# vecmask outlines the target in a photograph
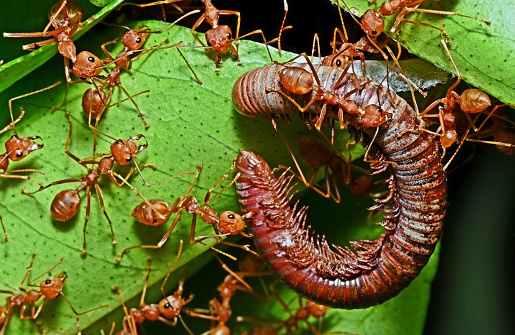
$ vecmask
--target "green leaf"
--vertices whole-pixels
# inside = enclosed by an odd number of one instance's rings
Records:
[[[135,62],[131,72],[122,75],[123,86],[131,95],[150,88],[150,93],[135,98],[151,126],[146,133],[133,105],[126,102],[109,109],[99,128],[113,137],[128,138],[144,132],[150,147],[138,156],[138,164],[155,163],[158,170],[144,169],[145,178],[151,183],[182,171],[194,171],[200,162],[204,165],[200,178],[192,193],[201,201],[208,189],[227,171],[238,152],[244,149],[268,152],[274,165],[288,161],[289,154],[280,143],[280,138],[266,120],[244,118],[232,109],[231,92],[235,79],[246,71],[269,63],[263,45],[242,43],[241,58],[245,65],[239,66],[231,59],[225,60],[220,75],[215,74],[215,64],[202,49],[183,49],[183,53],[204,82],[202,86],[195,82],[188,68],[175,49],[160,50],[147,54]],[[79,183],[59,185],[30,196],[21,194],[21,187],[34,191],[38,187],[30,183],[1,178],[0,211],[9,235],[9,242],[0,244],[1,251],[5,256],[2,268],[2,288],[14,290],[22,280],[32,253],[37,253],[32,277],[49,269],[62,255],[66,258],[56,271],[65,269],[70,277],[63,291],[77,310],[82,311],[104,304],[110,304],[107,308],[84,315],[80,320],[83,328],[119,306],[118,297],[110,292],[111,286],[118,285],[127,300],[141,292],[147,256],[151,255],[153,259],[151,285],[162,280],[173,260],[180,239],[189,240],[190,216],[185,214],[162,251],[134,250],[126,255],[118,267],[113,260],[122,248],[143,244],[156,244],[167,227],[153,228],[143,227],[132,219],[129,212],[142,200],[125,187],[119,189],[106,180],[101,182],[106,210],[113,222],[119,245],[112,248],[109,228],[94,193],[91,200],[91,217],[87,228],[88,256],[81,260],[80,253],[86,200],[84,195],[78,216],[64,223],[51,221],[49,209],[53,197],[62,189],[76,188]],[[63,152],[69,126],[63,110],[51,112],[50,107],[61,103],[66,89],[64,84],[48,91],[13,102],[15,118],[21,106],[27,113],[16,128],[20,136],[40,135],[46,146],[17,164],[12,164],[11,169],[34,168],[45,172],[44,176],[31,174],[33,178],[44,184],[59,180],[82,177],[87,171]],[[92,155],[92,135],[81,110],[81,97],[88,84],[70,85],[66,109],[72,113],[73,129],[70,151],[80,158]],[[0,95],[3,107],[8,99],[46,86],[62,78],[62,59],[58,55],[45,65]],[[40,318],[48,333],[71,333],[75,328],[75,318],[65,302],[47,302]],[[137,175],[130,182],[148,198],[160,198],[171,202],[185,193],[194,176],[186,175],[147,189]],[[178,265],[189,263],[185,271],[194,271],[194,267],[212,257],[205,247],[187,245]],[[184,40],[186,45],[196,43],[187,29],[173,29],[164,34],[153,34],[146,43],[150,46],[169,38],[175,41]],[[239,208],[232,187],[211,204],[220,211]],[[109,27],[105,33],[91,35],[80,43],[100,46],[99,42],[115,38],[124,32],[121,28]],[[28,332],[33,323],[19,321],[13,316],[9,326],[9,332]],[[295,128],[284,129],[284,134],[292,138],[309,132],[300,124]],[[100,136],[98,152],[108,152],[111,140]],[[213,235],[212,228],[204,224],[197,226],[196,235]],[[154,22],[145,22],[155,31],[167,26]],[[126,97],[117,90],[112,101],[118,101]],[[2,114],[4,121],[8,119],[8,110],[4,106]],[[4,142],[11,135],[11,131],[1,135]]]
[[[97,334],[100,328],[108,329],[113,320],[119,326],[123,317],[118,298],[110,289],[117,284],[129,306],[137,306],[142,288],[147,257],[152,256],[152,270],[149,284],[152,288],[146,302],[158,302],[160,294],[157,290],[174,259],[181,239],[185,241],[185,248],[168,286],[173,291],[175,281],[201,268],[214,254],[202,245],[189,246],[189,238],[191,217],[185,213],[162,250],[131,250],[117,266],[113,260],[121,249],[136,245],[157,243],[168,227],[150,228],[135,222],[129,213],[142,200],[126,187],[118,188],[102,177],[101,185],[106,210],[112,221],[119,245],[112,247],[110,231],[94,193],[91,199],[91,216],[87,227],[88,257],[80,259],[86,199],[84,195],[78,215],[66,223],[52,222],[49,211],[50,202],[61,189],[77,188],[77,183],[55,186],[30,196],[20,194],[22,186],[32,191],[38,188],[27,181],[0,179],[0,211],[9,234],[9,242],[0,244],[0,251],[4,256],[1,289],[15,290],[23,277],[32,253],[37,253],[32,278],[48,269],[63,255],[66,259],[54,272],[66,270],[69,277],[63,292],[79,312],[105,304],[110,306],[81,316],[82,333]],[[149,147],[137,156],[138,164],[156,164],[157,170],[143,169],[144,176],[151,183],[182,171],[194,171],[200,162],[204,167],[192,194],[201,201],[210,187],[225,174],[240,150],[251,150],[263,155],[272,167],[281,164],[291,165],[291,158],[280,137],[264,118],[249,118],[237,114],[232,106],[231,96],[234,83],[243,72],[270,64],[264,45],[243,41],[239,45],[242,67],[229,57],[224,59],[219,73],[215,74],[215,65],[202,48],[185,48],[180,49],[204,84],[199,85],[182,59],[174,48],[153,51],[135,61],[130,73],[123,73],[121,79],[125,89],[132,95],[147,89],[151,92],[134,97],[151,128],[145,132],[133,105],[128,101],[110,108],[99,126],[101,131],[118,138],[128,138],[140,133],[145,134]],[[49,91],[14,101],[14,114],[22,105],[27,114],[17,126],[19,136],[40,135],[46,146],[18,164],[13,164],[11,169],[33,168],[44,171],[45,175],[30,174],[33,178],[44,184],[59,180],[83,176],[87,171],[63,152],[69,125],[62,109],[51,113],[50,106],[59,105],[63,100],[65,89],[64,84]],[[396,298],[380,306],[360,311],[331,310],[325,331],[343,330],[362,333],[400,333],[399,329],[417,330],[422,328],[429,293],[429,283],[436,269],[436,257],[432,257],[430,263],[416,281]],[[377,226],[366,218],[368,203],[357,203],[353,208],[349,196],[342,206],[318,213],[310,213],[310,221],[323,223],[316,231],[328,235],[327,221],[340,233],[345,232],[344,236],[331,235],[331,242],[337,243],[360,238],[372,228],[377,237]],[[70,85],[66,108],[73,116],[73,131],[69,150],[80,158],[92,155],[92,135],[81,110],[81,96],[87,88],[86,84]],[[6,107],[8,99],[49,85],[62,78],[62,59],[58,55],[42,67],[0,94],[0,104]],[[75,329],[75,317],[61,298],[47,303],[39,319],[48,334],[73,333]],[[147,199],[158,198],[172,202],[185,193],[193,179],[191,175],[184,175],[151,188],[145,187],[137,174],[129,180]],[[211,272],[202,272],[203,284],[186,281],[184,297],[196,293],[191,306],[204,308],[208,305],[202,301],[218,295],[216,288],[220,281],[204,282]],[[100,33],[92,32],[79,41],[80,50],[88,49],[98,54],[100,44],[121,35],[124,29],[109,27]],[[146,44],[147,48],[168,38],[173,42],[183,41],[184,45],[197,45],[188,29],[175,27],[162,34],[152,34]],[[287,126],[281,120],[278,127],[293,147],[300,136],[315,134],[298,121]],[[230,188],[210,204],[218,211],[239,209],[234,188]],[[12,317],[8,329],[10,333],[35,333],[35,324]],[[154,31],[164,29],[166,24],[151,21],[134,23],[133,28],[145,23]],[[195,235],[213,235],[212,228],[200,222]],[[111,140],[100,135],[98,152],[107,152]],[[276,51],[271,51],[275,61],[289,60],[294,55],[284,52],[280,58]],[[333,204],[317,197],[309,201],[316,210],[322,203]],[[189,320],[188,325],[200,324],[200,332],[210,328],[209,323]],[[270,307],[256,305],[247,315],[256,316],[259,310]],[[123,100],[125,96],[117,89],[112,102]],[[342,230],[342,218],[353,222],[349,229]],[[288,315],[276,308],[275,318],[285,319]],[[1,115],[8,121],[8,111],[4,108]],[[3,142],[11,135],[11,131],[1,136]],[[225,276],[218,266],[217,276]]]
[[[0,50],[8,50],[17,49],[1,56],[6,57],[4,65],[0,66],[0,93],[4,90],[46,62],[57,53],[57,45],[56,43],[42,47],[32,52],[20,57],[13,59],[13,57],[20,55],[21,48],[23,44],[34,42],[34,39],[2,38],[0,41]],[[5,32],[35,32],[42,31],[48,22],[47,13],[55,1],[47,1],[27,2],[22,4],[18,1],[9,1],[5,4],[2,3],[4,15],[0,15],[0,31]],[[97,12],[92,11],[91,5],[87,6],[89,3],[85,1],[79,1],[80,4],[84,6],[85,13],[85,17],[90,17],[94,13],[94,19],[83,28],[78,30],[73,36],[74,40],[78,39],[95,25],[103,20],[105,16],[119,6],[124,0],[117,0],[112,2],[101,10]],[[27,20],[27,12],[32,13]]]
[[[515,7],[515,1],[511,0],[496,4],[485,0],[462,0],[441,2],[433,1],[425,1],[420,8],[448,11],[492,22],[490,26],[473,19],[458,16],[429,14],[417,12],[406,15],[407,19],[440,28],[440,17],[444,29],[450,37],[451,44],[449,48],[452,57],[464,80],[490,94],[505,103],[515,103],[515,94],[513,88],[515,84],[515,60],[512,56],[512,52],[515,48],[513,21],[513,11],[507,9]],[[396,15],[388,18],[385,31],[411,52],[424,59],[449,72],[455,73],[454,68],[442,45],[439,31],[423,25],[406,23],[401,23],[397,32],[393,34],[389,33]],[[368,9],[378,9],[382,1],[369,6],[366,1],[356,0],[345,1],[359,17]]]

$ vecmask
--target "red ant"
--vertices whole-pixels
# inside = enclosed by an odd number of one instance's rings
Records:
[[[193,294],[187,298],[183,298],[184,284],[183,280],[179,281],[177,290],[171,295],[166,295],[164,287],[176,264],[181,254],[183,245],[182,239],[180,242],[178,253],[173,263],[160,288],[164,298],[157,304],[151,304],[145,303],[145,296],[150,274],[151,258],[148,258],[147,262],[146,275],[140,301],[138,308],[132,308],[128,311],[123,299],[120,289],[115,285],[112,290],[117,293],[122,304],[125,314],[122,324],[123,324],[122,334],[138,335],[138,325],[141,325],[145,320],[154,321],[158,321],[171,326],[176,326],[178,318],[190,335],[193,334],[183,320],[181,314],[184,313],[190,316],[210,320],[214,320],[213,316],[201,314],[185,308],[186,305],[193,300]]]
[[[258,33],[262,35],[263,40],[272,61],[272,58],[268,49],[268,44],[262,31],[260,30],[256,30],[239,37],[240,21],[241,21],[240,12],[232,10],[218,10],[211,2],[211,0],[201,0],[205,6],[205,10],[204,12],[193,25],[190,31],[193,36],[206,50],[210,56],[215,62],[216,67],[215,71],[220,72],[219,66],[221,59],[220,54],[225,54],[230,52],[231,56],[237,60],[239,66],[242,64],[239,57],[238,48],[239,40],[247,36]],[[235,38],[233,39],[231,29],[226,25],[219,25],[219,19],[220,15],[233,15],[237,16],[237,24]],[[205,33],[206,40],[210,48],[205,45],[195,33],[196,30],[200,25],[204,21],[212,27]],[[285,16],[287,11],[287,5],[285,1]],[[236,42],[236,47],[231,43]]]
[[[237,290],[251,293],[253,291],[249,284],[243,280],[244,273],[237,273],[228,268],[220,259],[218,259],[225,270],[230,273],[225,277],[223,282],[216,288],[220,293],[220,300],[214,298],[209,301],[209,308],[210,314],[217,320],[212,320],[211,329],[201,334],[203,335],[230,335],[231,331],[227,324],[232,314],[232,309],[230,303]]]
[[[84,12],[81,6],[74,1],[68,0],[61,0],[53,5],[48,14],[49,22],[42,32],[20,33],[3,33],[4,37],[26,38],[29,37],[53,37],[53,38],[39,42],[28,44],[23,46],[23,50],[32,50],[56,42],[58,43],[58,50],[64,59],[65,72],[68,73],[69,59],[75,64],[76,60],[76,48],[72,38],[73,34],[80,28],[85,27],[81,22],[84,16]],[[50,26],[54,26],[54,30],[48,31]]]
[[[466,141],[490,144],[496,145],[497,149],[506,155],[515,156],[515,130],[513,126],[508,124],[508,120],[504,116],[500,115],[500,117],[492,117],[494,124],[483,130],[470,135],[465,137]],[[481,139],[488,136],[493,136],[494,141]],[[472,137],[478,137],[478,139]]]
[[[298,176],[304,183],[307,186],[326,198],[331,198],[338,204],[341,200],[339,190],[337,183],[337,179],[349,187],[351,194],[356,197],[360,197],[369,194],[372,189],[372,179],[369,171],[365,170],[353,165],[350,161],[341,154],[329,151],[326,145],[318,139],[311,137],[301,137],[298,142],[298,151],[301,157],[313,170],[311,176],[308,181],[304,176],[292,152],[290,153],[294,160],[300,174]],[[314,184],[314,179],[322,165],[324,167],[325,191]],[[365,175],[355,178],[351,175],[351,170],[357,170]],[[332,171],[332,179],[329,172]],[[333,191],[331,190],[331,184]]]
[[[312,325],[308,319],[312,316],[318,319],[320,324],[318,328],[320,328],[322,319],[330,309],[329,307],[318,304],[303,298],[297,295],[298,302],[298,306],[295,311],[291,309],[290,304],[283,300],[283,299],[275,290],[275,282],[270,287],[275,297],[289,316],[289,318],[283,321],[266,319],[259,319],[248,317],[239,316],[235,319],[239,322],[266,322],[267,324],[274,323],[279,325],[275,327],[268,326],[261,326],[255,327],[247,334],[252,335],[263,335],[277,335],[281,330],[285,330],[285,334],[296,334],[299,332],[300,322],[305,323],[309,330],[313,334],[321,334],[319,329]],[[340,334],[338,331],[333,334]],[[344,331],[341,334],[346,334]]]
[[[345,127],[346,123],[343,116],[343,112],[353,115],[359,114],[361,124],[366,127],[377,127],[385,122],[388,118],[388,114],[381,111],[377,105],[367,105],[364,110],[355,102],[344,99],[359,90],[369,82],[367,81],[344,95],[344,97],[340,97],[336,90],[338,89],[346,78],[345,75],[341,75],[331,90],[324,88],[313,65],[304,52],[290,61],[284,68],[279,71],[279,77],[282,87],[289,92],[299,95],[313,94],[311,98],[304,106],[300,106],[298,102],[289,95],[281,90],[266,88],[267,91],[274,91],[280,94],[290,101],[297,107],[300,112],[307,112],[313,104],[319,101],[323,102],[319,115],[315,119],[315,127],[319,132],[324,121],[328,105],[338,106],[338,117],[341,128]],[[294,59],[304,57],[311,71],[311,73],[302,67],[289,65]],[[349,62],[344,70],[344,74],[350,68]]]
[[[3,335],[5,332],[14,307],[20,306],[20,319],[24,320],[28,319],[35,320],[39,315],[42,310],[46,300],[53,300],[60,296],[65,300],[72,310],[76,317],[76,323],[78,334],[80,334],[80,316],[97,309],[107,307],[107,305],[100,306],[81,313],[77,312],[68,299],[62,291],[65,284],[68,279],[67,273],[64,270],[55,276],[51,276],[41,282],[39,286],[33,284],[36,280],[49,273],[64,261],[63,256],[53,267],[32,280],[28,282],[28,286],[39,287],[39,290],[34,289],[28,290],[22,286],[30,275],[36,254],[33,254],[27,271],[22,281],[19,286],[20,293],[7,290],[0,290],[0,293],[11,295],[7,299],[7,307],[3,312],[4,318],[0,317],[0,322],[3,318],[3,326],[0,331],[0,335]],[[26,303],[30,304],[30,315],[24,315],[27,308]],[[42,300],[36,310],[36,302],[43,296]]]
[[[61,0],[53,5],[48,14],[49,22],[42,32],[18,33],[3,33],[3,37],[26,38],[48,37],[51,36],[54,38],[29,44],[23,46],[23,50],[32,50],[56,42],[58,43],[58,51],[65,59],[65,64],[69,60],[75,63],[76,57],[76,48],[71,38],[78,28],[84,27],[81,22],[84,16],[84,12],[81,6],[74,1],[66,0]],[[54,26],[54,30],[48,31],[50,26]]]
[[[252,213],[248,213],[243,216],[231,211],[224,211],[218,216],[216,212],[208,203],[220,195],[235,182],[236,177],[225,187],[213,197],[211,199],[211,194],[215,188],[219,186],[228,176],[235,166],[235,161],[232,166],[222,178],[209,189],[204,199],[204,203],[200,205],[194,196],[189,195],[192,190],[201,170],[202,166],[198,165],[196,176],[186,193],[182,196],[175,200],[174,204],[170,207],[167,202],[160,200],[150,200],[149,203],[143,203],[137,206],[132,212],[132,216],[142,223],[151,226],[158,226],[164,224],[168,220],[172,213],[177,213],[176,217],[165,234],[157,245],[142,245],[130,247],[123,250],[117,255],[116,262],[120,261],[124,253],[131,249],[139,248],[148,249],[160,249],[168,239],[181,218],[184,210],[193,215],[190,233],[190,244],[201,243],[212,249],[229,257],[234,260],[236,258],[202,242],[206,238],[215,238],[217,242],[241,248],[250,252],[249,246],[230,243],[222,240],[222,236],[242,235],[246,237],[251,237],[243,231],[246,226],[244,220],[252,216]],[[197,215],[206,223],[212,225],[216,235],[210,236],[195,236],[195,231]]]
[[[62,82],[57,82],[57,83],[42,89],[12,98],[8,102],[11,119],[11,123],[2,129],[0,131],[1,134],[13,128],[15,134],[8,139],[5,144],[6,152],[0,155],[0,178],[19,179],[30,181],[41,187],[43,185],[26,175],[16,175],[11,173],[28,172],[44,173],[34,169],[23,169],[7,171],[10,161],[16,162],[21,160],[28,156],[32,152],[43,148],[43,143],[37,143],[41,141],[41,136],[19,137],[15,126],[23,117],[25,113],[23,109],[20,106],[20,114],[18,118],[14,120],[12,108],[12,101],[19,99],[48,90],[60,84]],[[8,237],[1,215],[0,217],[0,221],[4,234],[4,241],[8,243]]]
[[[404,16],[411,12],[416,12],[441,15],[458,16],[473,19],[484,23],[489,26],[492,24],[488,21],[457,13],[438,10],[422,9],[418,7],[426,1],[424,0],[388,0],[383,3],[378,11],[374,11],[370,10],[378,19],[383,20],[383,17],[392,15],[398,12],[396,19],[389,33],[395,33],[400,23],[403,21],[416,24],[421,24],[414,21],[404,19]],[[422,24],[423,25],[439,30],[448,37],[448,35],[441,29],[432,26],[428,24]],[[384,26],[384,21],[380,33],[381,33]]]
[[[441,137],[440,142],[443,152],[442,156],[445,156],[446,150],[455,143],[459,143],[460,147],[468,135],[471,127],[476,132],[480,131],[486,123],[495,113],[501,107],[510,106],[507,104],[500,104],[495,106],[488,114],[479,127],[476,127],[469,114],[475,114],[482,113],[492,105],[491,101],[488,95],[479,89],[471,88],[467,89],[460,95],[454,91],[461,80],[461,75],[447,47],[446,43],[442,40],[441,42],[456,72],[458,78],[454,84],[449,87],[445,97],[435,101],[425,108],[426,109],[419,114],[425,117],[439,117],[440,128],[435,132],[425,129],[421,130]],[[470,128],[466,132],[461,140],[458,137],[456,118],[454,111],[458,105],[470,124]],[[444,104],[438,108],[438,114],[427,114],[433,109],[440,104]],[[449,166],[457,151],[446,164],[445,169]]]
[[[146,129],[150,128],[133,97],[149,91],[144,91],[132,96],[126,90],[121,83],[120,78],[120,72],[122,69],[129,71],[132,67],[132,62],[149,52],[157,49],[169,40],[166,40],[148,49],[141,49],[147,38],[150,33],[160,33],[168,29],[185,17],[198,12],[198,10],[184,15],[169,25],[165,30],[158,32],[151,32],[149,28],[145,26],[141,26],[135,29],[126,28],[127,30],[121,39],[124,49],[114,56],[107,50],[106,46],[115,43],[117,39],[104,43],[101,47],[104,53],[108,56],[108,60],[102,60],[90,52],[84,51],[77,56],[77,61],[72,67],[71,72],[76,76],[82,79],[88,79],[96,86],[87,90],[84,94],[82,100],[83,111],[88,118],[90,125],[92,119],[95,119],[95,127],[98,127],[99,120],[107,107],[112,96],[116,85],[120,88],[135,107]],[[178,48],[182,44],[180,42],[166,48],[176,47],[179,53],[189,67],[199,84],[203,84]],[[114,63],[115,67],[108,71],[107,77],[100,76],[101,72],[107,66]],[[136,52],[140,52],[137,56],[130,58],[131,55]],[[108,87],[108,93],[104,94],[103,88]],[[73,83],[68,74],[67,79],[68,83]]]
[[[90,213],[90,207],[91,187],[94,186],[102,211],[110,226],[112,238],[112,246],[117,244],[111,221],[106,212],[102,194],[98,181],[102,174],[106,174],[111,181],[118,187],[120,187],[125,184],[145,201],[147,201],[143,195],[127,181],[128,177],[132,174],[135,168],[131,169],[125,178],[116,172],[111,171],[115,162],[122,166],[130,164],[138,153],[147,148],[148,143],[138,145],[134,142],[144,137],[141,133],[127,140],[116,140],[111,146],[111,150],[110,154],[97,155],[90,158],[80,159],[67,150],[71,139],[72,131],[72,120],[70,114],[66,113],[70,126],[64,150],[67,155],[88,170],[87,174],[80,178],[73,178],[55,181],[45,186],[41,185],[39,189],[29,192],[25,188],[21,191],[25,194],[33,194],[41,191],[47,188],[66,183],[75,182],[80,182],[80,185],[75,189],[64,190],[58,193],[54,198],[51,205],[51,213],[54,220],[61,221],[67,221],[76,215],[78,211],[81,199],[78,193],[84,189],[86,190],[86,216],[83,231],[83,247],[81,256],[86,256],[86,229]],[[98,165],[96,169],[89,168],[88,164]],[[99,157],[103,157],[99,160],[94,160]],[[135,167],[138,171],[140,167]],[[122,182],[117,182],[117,178]]]
[[[401,47],[397,42],[398,54],[395,56],[388,44],[395,42],[387,36],[380,42],[378,39],[384,29],[384,19],[375,12],[370,10],[365,12],[360,21],[355,16],[345,2],[344,3],[352,17],[360,26],[366,35],[355,43],[349,43],[346,29],[344,23],[338,0],[337,4],[343,31],[338,28],[334,29],[332,45],[333,49],[332,55],[322,58],[322,65],[345,69],[348,63],[352,62],[354,57],[359,57],[361,61],[362,72],[362,76],[366,77],[365,57],[363,52],[374,53],[380,53],[387,64],[387,73],[385,77],[389,88],[389,69],[388,63],[389,57],[382,49],[387,51],[393,60],[394,64],[392,67],[397,66],[401,75],[408,84],[415,105],[415,109],[418,111],[414,94],[413,88],[417,90],[423,97],[427,94],[411,82],[398,61],[401,55]],[[340,48],[336,49],[337,43],[337,34],[342,41]],[[315,36],[316,40],[319,37]],[[392,101],[395,99],[391,97]]]

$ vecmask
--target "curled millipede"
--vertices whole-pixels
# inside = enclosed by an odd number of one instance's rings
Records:
[[[393,172],[389,182],[390,194],[386,199],[378,200],[375,209],[381,209],[387,214],[381,224],[386,230],[377,240],[365,240],[350,242],[353,249],[329,244],[324,237],[314,236],[306,222],[307,207],[290,206],[292,177],[285,172],[278,178],[262,157],[250,152],[243,152],[238,156],[236,166],[240,175],[236,182],[240,204],[245,212],[255,213],[248,223],[258,251],[271,270],[295,291],[319,303],[338,308],[364,308],[381,303],[395,296],[417,276],[433,252],[438,241],[446,211],[446,180],[438,145],[433,135],[421,130],[425,125],[420,116],[401,98],[379,84],[331,67],[313,66],[324,90],[337,94],[340,98],[356,104],[364,111],[368,105],[376,105],[389,116],[377,127],[366,127],[361,123],[360,114],[348,114],[337,105],[327,105],[325,117],[347,123],[370,137],[378,151],[374,156],[382,161],[371,166],[378,171],[388,168]],[[274,64],[245,73],[237,82],[233,91],[234,102],[239,112],[249,116],[265,115],[269,117],[291,113],[297,108],[285,95],[289,96],[299,104],[310,100],[316,92],[301,96],[286,92],[279,82],[278,71],[287,65]],[[320,118],[317,112],[325,102],[319,100],[303,113],[304,117]],[[309,71],[308,64],[294,64]]]

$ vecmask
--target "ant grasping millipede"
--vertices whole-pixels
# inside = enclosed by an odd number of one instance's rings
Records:
[[[120,300],[125,314],[122,324],[123,325],[122,334],[138,335],[138,326],[142,324],[145,320],[154,321],[158,321],[171,326],[176,326],[179,319],[190,335],[194,335],[193,334],[182,318],[181,313],[194,317],[210,320],[216,320],[212,316],[201,314],[185,308],[185,306],[192,301],[194,295],[190,295],[187,299],[183,297],[184,285],[184,281],[180,280],[176,291],[171,295],[166,295],[164,287],[170,276],[181,254],[183,246],[183,241],[181,240],[179,245],[179,249],[176,257],[160,288],[163,298],[158,304],[151,303],[151,304],[145,302],[145,297],[150,274],[151,258],[148,258],[147,263],[146,274],[139,306],[138,308],[132,308],[128,311],[123,299],[120,289],[116,286],[113,287],[113,291],[118,294]]]
[[[64,256],[51,268],[32,280],[28,282],[28,286],[40,288],[39,290],[33,289],[29,290],[23,287],[23,285],[30,275],[36,254],[33,254],[27,271],[19,286],[20,293],[7,290],[0,290],[0,293],[8,294],[7,301],[7,307],[5,312],[5,317],[2,329],[0,331],[0,335],[4,334],[13,311],[13,307],[20,306],[20,319],[24,320],[28,319],[33,320],[37,319],[44,306],[45,300],[53,300],[60,296],[65,300],[72,310],[76,317],[76,325],[78,334],[80,334],[80,316],[98,309],[107,307],[107,305],[102,305],[80,313],[76,311],[68,299],[62,291],[65,284],[68,279],[68,274],[64,271],[55,276],[51,276],[41,282],[40,285],[34,285],[35,281],[49,273],[64,261]],[[26,304],[30,304],[30,315],[24,314],[27,308]],[[42,300],[36,310],[36,302],[43,296]]]
[[[445,170],[450,164],[461,146],[468,136],[471,128],[476,132],[480,132],[490,118],[496,119],[496,113],[500,108],[514,105],[506,104],[499,104],[493,107],[480,125],[476,127],[475,122],[471,119],[470,114],[488,113],[486,111],[492,104],[490,97],[484,92],[475,88],[469,88],[458,94],[455,90],[461,81],[461,75],[454,61],[446,44],[442,38],[441,43],[455,70],[458,79],[449,87],[444,98],[439,99],[433,102],[420,113],[421,117],[432,118],[438,117],[440,126],[436,132],[431,131],[425,128],[409,131],[423,131],[440,137],[440,145],[443,152],[441,157],[444,157],[447,149],[455,143],[459,144],[458,148],[451,158],[447,162],[444,167]],[[469,127],[461,139],[459,139],[455,114],[458,106],[461,111],[465,116],[469,123]],[[429,114],[430,111],[440,104],[443,104],[438,109],[438,114]]]
[[[363,108],[353,101],[346,98],[363,89],[369,82],[365,80],[361,85],[350,89],[345,95],[341,96],[337,92],[347,79],[346,74],[351,64],[348,63],[339,79],[330,90],[324,87],[321,82],[315,68],[305,53],[302,53],[291,60],[281,69],[278,72],[279,79],[282,86],[289,93],[307,96],[309,100],[302,106],[292,97],[282,90],[275,88],[264,88],[268,92],[275,92],[281,95],[292,103],[301,113],[308,112],[316,102],[320,102],[322,105],[318,114],[313,120],[316,128],[319,132],[325,119],[328,106],[337,106],[338,110],[338,120],[340,123],[340,128],[344,128],[348,124],[344,119],[344,112],[351,115],[357,115],[364,127],[378,127],[386,122],[389,118],[388,113],[381,111],[378,105],[371,104]],[[293,60],[301,57],[305,58],[311,72],[310,74],[301,64],[292,63]]]
[[[235,260],[234,257],[206,244],[202,241],[208,238],[215,238],[217,242],[241,248],[248,251],[252,251],[245,245],[241,245],[228,242],[222,240],[223,236],[241,235],[247,237],[251,237],[243,231],[246,226],[244,220],[251,217],[251,212],[243,216],[231,211],[225,211],[218,215],[215,210],[207,204],[216,198],[231,186],[235,181],[237,176],[226,186],[212,197],[211,194],[215,188],[219,186],[228,176],[235,166],[235,161],[231,167],[222,178],[211,187],[206,194],[203,204],[199,204],[198,200],[190,194],[200,173],[202,166],[198,166],[196,176],[186,193],[175,201],[171,207],[164,200],[151,200],[147,203],[145,202],[139,205],[133,210],[132,215],[140,222],[146,225],[153,226],[158,226],[164,224],[173,213],[177,213],[176,217],[160,241],[155,245],[142,245],[130,247],[123,250],[117,256],[116,261],[119,262],[124,254],[129,250],[137,248],[148,249],[159,249],[165,244],[182,216],[184,210],[192,215],[192,220],[190,234],[190,244],[200,243]],[[195,231],[197,215],[206,223],[212,225],[215,232],[214,236],[195,236]]]
[[[343,2],[352,18],[362,29],[365,34],[360,40],[355,43],[349,43],[349,41],[342,15],[339,0],[336,0],[342,26],[342,30],[336,27],[333,33],[333,40],[331,44],[333,48],[332,54],[322,59],[322,65],[343,69],[356,57],[360,58],[363,77],[367,77],[365,63],[365,57],[364,52],[381,54],[386,63],[386,86],[389,87],[389,71],[396,66],[400,70],[400,75],[407,83],[413,99],[415,111],[418,111],[415,98],[414,89],[418,91],[422,96],[427,96],[424,92],[408,78],[398,60],[400,58],[402,49],[399,43],[397,43],[398,52],[396,56],[388,45],[395,43],[392,39],[383,34],[383,38],[380,42],[379,38],[383,30],[384,24],[383,18],[373,15],[374,11],[366,11],[359,21],[344,1]],[[383,49],[387,51],[393,61],[392,68],[388,64],[389,58]],[[337,35],[342,41],[337,43]],[[341,44],[340,48],[336,50],[337,44]],[[353,72],[356,72],[352,63]],[[315,44],[313,42],[313,51]],[[392,95],[390,99],[394,99]]]
[[[21,191],[25,194],[33,194],[57,185],[73,182],[80,182],[79,186],[75,190],[71,189],[60,191],[54,198],[51,205],[51,214],[54,220],[61,221],[67,221],[77,214],[81,200],[79,192],[85,189],[86,193],[86,216],[83,231],[83,246],[81,256],[86,256],[86,230],[89,219],[90,211],[90,207],[91,187],[94,186],[102,211],[110,226],[113,246],[117,243],[111,221],[105,209],[102,193],[98,181],[101,175],[105,174],[118,188],[125,184],[146,202],[149,203],[142,194],[126,180],[133,172],[136,169],[132,167],[125,178],[113,170],[114,162],[122,166],[130,164],[138,153],[147,148],[148,143],[138,145],[134,142],[144,137],[141,133],[127,140],[116,140],[111,146],[111,150],[110,154],[97,155],[82,160],[67,150],[71,140],[72,130],[72,120],[70,114],[66,113],[70,126],[64,150],[67,155],[82,166],[88,170],[87,174],[80,178],[72,178],[55,181],[45,186],[41,185],[39,189],[29,192],[25,188]],[[88,167],[89,164],[97,165],[96,169]],[[94,159],[102,157],[99,161]],[[119,183],[116,178],[120,179]]]
[[[10,161],[16,162],[21,160],[28,156],[32,152],[43,148],[43,143],[37,143],[42,140],[40,136],[19,137],[15,125],[24,117],[25,112],[20,106],[20,114],[18,118],[14,120],[12,108],[12,102],[19,99],[48,90],[59,85],[62,82],[58,82],[54,84],[42,89],[15,97],[9,100],[8,103],[11,119],[11,123],[2,129],[0,131],[0,135],[13,128],[15,134],[8,139],[5,144],[6,152],[0,155],[0,178],[28,180],[41,187],[41,184],[27,175],[17,175],[12,173],[34,172],[42,174],[44,173],[35,169],[20,169],[7,171],[9,166]],[[1,215],[0,217],[0,221],[4,234],[4,241],[8,243],[8,237]]]

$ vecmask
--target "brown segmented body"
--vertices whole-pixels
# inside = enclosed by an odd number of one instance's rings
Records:
[[[446,211],[446,180],[437,143],[432,135],[419,130],[425,126],[424,122],[405,101],[379,84],[324,66],[315,66],[319,78],[325,89],[335,91],[340,97],[356,103],[363,109],[370,105],[378,105],[382,111],[392,113],[379,128],[374,143],[379,147],[381,159],[395,164],[389,165],[393,175],[391,200],[385,205],[379,205],[386,213],[386,219],[380,224],[387,230],[375,241],[364,240],[351,243],[356,253],[348,248],[328,244],[324,238],[314,237],[306,223],[306,207],[290,207],[290,185],[292,178],[284,174],[277,178],[267,163],[259,156],[250,152],[241,152],[237,159],[237,169],[240,175],[237,181],[238,195],[244,212],[254,213],[248,225],[259,253],[271,269],[288,285],[299,293],[321,304],[339,308],[364,308],[381,303],[395,296],[415,278],[426,264],[438,241]],[[289,114],[295,111],[292,103],[275,91],[281,89],[276,73],[284,66],[275,64],[245,73],[237,82],[233,91],[234,104],[241,113],[249,116]],[[366,128],[360,124],[359,115],[343,114],[342,121],[346,121],[370,137],[376,135],[376,128]],[[303,116],[316,115],[324,101],[315,103]],[[338,107],[328,105],[327,117],[338,119]],[[284,91],[300,104],[311,99],[310,95],[296,96]],[[342,75],[346,76],[339,87],[334,90],[334,84]],[[346,96],[352,90],[358,87],[356,91]]]

